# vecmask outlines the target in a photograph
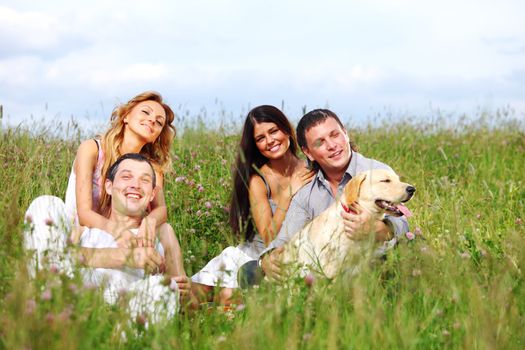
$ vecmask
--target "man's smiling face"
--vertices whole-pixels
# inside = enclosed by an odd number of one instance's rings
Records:
[[[312,127],[305,132],[305,136],[307,147],[302,150],[311,161],[316,161],[323,170],[325,172],[338,171],[345,170],[348,165],[351,156],[348,136],[346,132],[334,118],[329,117],[318,124]]]
[[[147,162],[130,159],[125,159],[119,165],[113,182],[106,180],[106,191],[111,197],[111,206],[112,210],[126,216],[135,217],[144,217],[149,204],[155,196],[156,191],[153,186],[153,171],[151,167]]]

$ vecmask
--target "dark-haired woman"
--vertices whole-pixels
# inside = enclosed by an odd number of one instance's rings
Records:
[[[244,124],[239,150],[234,171],[234,184],[230,210],[230,224],[235,235],[245,241],[238,246],[226,248],[221,254],[213,259],[200,271],[192,277],[195,293],[208,297],[215,286],[222,287],[218,301],[228,304],[233,288],[237,288],[237,271],[240,266],[250,260],[257,259],[259,255],[276,236],[283,222],[292,197],[298,190],[312,179],[314,173],[308,169],[305,162],[298,158],[296,140],[294,131],[285,115],[277,107],[266,105],[254,108],[249,112]]]

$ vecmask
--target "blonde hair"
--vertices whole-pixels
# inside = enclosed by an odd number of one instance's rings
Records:
[[[159,136],[153,143],[149,143],[143,146],[139,153],[148,158],[151,162],[156,170],[162,174],[169,172],[171,164],[171,157],[170,152],[173,140],[176,134],[176,129],[172,124],[174,120],[174,114],[171,108],[163,102],[162,96],[158,93],[153,91],[146,91],[134,97],[126,103],[115,107],[111,115],[111,125],[107,131],[100,136],[103,151],[105,158],[101,173],[102,183],[103,185],[106,179],[108,168],[121,156],[120,147],[124,138],[125,125],[124,119],[131,111],[138,104],[145,101],[154,101],[160,104],[164,109],[166,116],[165,124]],[[104,215],[109,215],[110,199],[105,190],[105,185],[101,186],[100,212]]]

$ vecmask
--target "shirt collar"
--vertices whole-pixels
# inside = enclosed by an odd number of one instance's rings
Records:
[[[343,178],[342,182],[344,182],[347,178],[350,179],[354,176],[356,175],[357,167],[357,161],[356,159],[358,154],[351,149],[350,150],[351,157],[347,168],[344,173],[348,175],[349,176],[343,176]],[[316,179],[316,180],[323,184],[327,182],[327,181],[322,170],[321,169],[317,172]]]

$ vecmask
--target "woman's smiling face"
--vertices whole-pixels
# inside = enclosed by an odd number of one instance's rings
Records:
[[[166,114],[164,108],[158,103],[154,101],[149,100],[138,103],[124,118],[126,126],[126,131],[130,131],[136,134],[140,138],[147,143],[153,143],[160,135],[166,122]]]
[[[254,140],[257,147],[263,156],[269,159],[277,159],[283,156],[287,152],[290,145],[290,136],[285,133],[273,122],[254,123]]]

